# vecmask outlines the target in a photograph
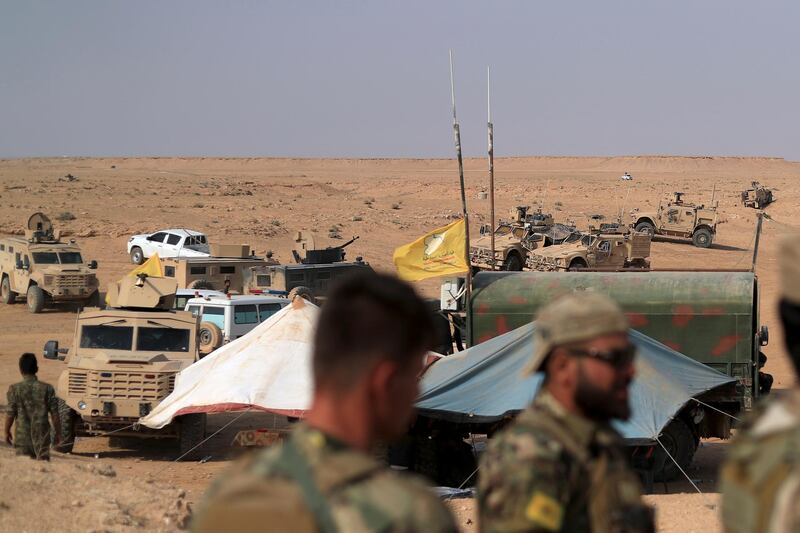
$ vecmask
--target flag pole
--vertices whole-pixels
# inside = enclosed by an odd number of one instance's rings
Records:
[[[460,132],[460,127],[457,119],[455,97],[452,50],[449,51],[451,98],[453,117],[453,125],[455,145],[457,157],[459,174],[462,209],[462,214],[465,226],[465,237],[466,243],[465,250],[467,270],[466,276],[465,303],[465,308],[468,310],[471,298],[472,270],[470,259],[470,243],[469,222],[466,201],[465,185]]]
[[[487,65],[487,110],[488,142],[489,187],[490,209],[490,233],[491,262],[492,270],[496,270],[495,239],[495,205],[494,172],[493,132],[493,125],[491,115],[490,78],[490,69]]]

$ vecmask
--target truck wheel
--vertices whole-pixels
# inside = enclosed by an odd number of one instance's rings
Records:
[[[520,256],[516,253],[510,253],[503,264],[502,270],[506,271],[522,271],[523,264]]]
[[[130,258],[132,263],[136,265],[141,265],[145,259],[141,247],[136,246],[131,249],[130,254]]]
[[[178,418],[178,436],[179,452],[180,456],[187,454],[182,460],[190,460],[193,454],[187,453],[196,446],[205,438],[206,420],[206,414],[203,413],[185,415]]]
[[[0,300],[5,304],[11,304],[15,302],[17,294],[11,290],[10,285],[10,281],[8,276],[4,276],[0,285]]]
[[[196,280],[190,283],[188,287],[189,289],[206,290],[215,290],[214,285],[209,280],[203,279],[199,279],[201,280]]]
[[[577,258],[571,261],[567,270],[570,271],[579,271],[588,268],[586,261],[581,258]]]
[[[45,294],[42,289],[35,285],[31,285],[28,289],[26,297],[27,297],[27,304],[30,312],[35,314],[39,313],[43,310],[45,302]]]
[[[291,301],[293,301],[295,297],[299,296],[308,301],[312,303],[316,304],[316,300],[312,290],[310,288],[303,286],[298,286],[291,289],[286,297]]]
[[[61,430],[60,439],[61,443],[55,446],[55,450],[62,453],[71,453],[73,449],[76,435],[76,425],[78,418],[77,413],[70,408],[63,399],[57,398],[57,412]]]
[[[655,232],[655,226],[649,222],[644,221],[638,223],[635,227],[635,231],[653,236]]]
[[[649,265],[646,260],[640,258],[636,259],[635,259],[629,263],[628,267],[630,268],[647,270],[649,269]]]
[[[85,302],[85,307],[100,307],[100,291],[96,290]]]
[[[712,236],[710,230],[703,228],[699,228],[701,229],[696,230],[692,237],[693,244],[697,247],[703,248],[707,248],[711,246],[712,240]]]
[[[659,437],[660,442],[685,472],[691,464],[696,448],[695,444],[696,440],[693,433],[684,421],[676,418],[671,421],[664,429]],[[655,469],[654,476],[654,481],[671,481],[681,475],[680,471],[673,460],[669,458],[661,446],[657,445],[654,454],[654,460],[653,464]]]
[[[220,328],[214,323],[204,321],[201,323],[198,336],[199,342],[199,350],[202,355],[206,355],[210,353],[221,346],[223,341],[223,334]]]

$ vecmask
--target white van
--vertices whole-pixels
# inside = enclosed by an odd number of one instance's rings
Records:
[[[255,295],[231,295],[229,296],[213,296],[193,298],[187,301],[185,310],[191,312],[195,316],[201,316],[201,322],[198,340],[201,355],[206,355],[221,346],[246,334],[291,302],[287,299],[278,297]]]

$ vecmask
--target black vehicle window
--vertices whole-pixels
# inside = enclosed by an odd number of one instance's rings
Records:
[[[33,252],[32,254],[34,263],[39,265],[50,264],[59,264],[58,255],[56,252]]]
[[[237,267],[233,266],[221,266],[219,270],[221,275],[222,274],[234,274]]]
[[[186,329],[181,329],[161,327],[141,327],[138,329],[137,344],[137,350],[146,351],[185,352],[189,352],[190,336],[190,330]]]
[[[304,272],[300,271],[302,272],[292,272],[288,273],[287,278],[289,282],[301,282],[301,283],[305,281],[305,276]]]
[[[147,237],[147,240],[153,242],[163,242],[164,238],[167,235],[163,232],[158,232]]]
[[[191,305],[193,306],[189,306],[188,311],[192,313],[193,316],[197,317],[200,311],[200,307],[196,305]]]
[[[81,327],[80,348],[95,349],[128,350],[132,350],[133,331],[133,327],[127,326],[86,325]]]
[[[271,276],[269,275],[257,275],[256,279],[257,281],[257,286],[262,287],[267,287],[271,286]]]
[[[181,238],[180,236],[173,234],[167,234],[167,243],[170,245],[176,245],[180,242]]]
[[[176,296],[175,300],[174,309],[178,310],[182,310],[185,308],[186,304],[191,297],[183,296]]]
[[[83,263],[82,257],[79,252],[62,252],[58,253],[61,264],[79,264]]]
[[[0,251],[5,251],[5,246],[4,244],[0,244]]]
[[[194,266],[190,267],[190,274],[193,275],[205,275],[206,273],[206,267],[197,266]]]
[[[241,324],[254,324],[258,323],[258,315],[256,305],[239,305],[234,308],[234,323],[238,325]]]
[[[164,273],[166,277],[175,277],[175,267],[173,266],[165,266],[164,269]]]
[[[277,303],[269,303],[267,304],[261,304],[258,306],[259,308],[260,321],[263,322],[267,319],[273,315],[282,308],[282,305]]]

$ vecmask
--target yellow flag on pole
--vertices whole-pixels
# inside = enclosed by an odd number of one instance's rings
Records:
[[[466,272],[469,267],[466,262],[465,222],[463,218],[446,226],[432,231],[409,244],[398,247],[394,252],[393,258],[399,277],[408,281],[417,281],[439,276],[457,274]]]
[[[143,273],[150,277],[164,277],[163,267],[158,254],[155,254],[146,261],[128,273],[127,276],[132,277],[136,277],[138,274]]]

